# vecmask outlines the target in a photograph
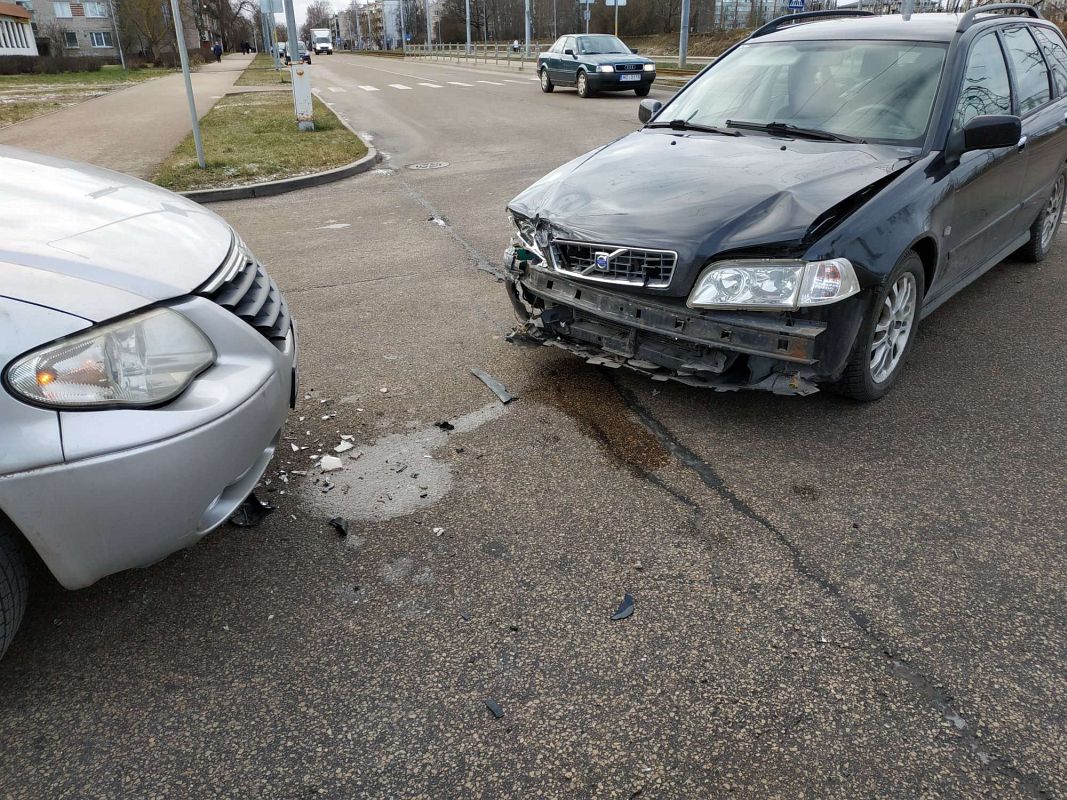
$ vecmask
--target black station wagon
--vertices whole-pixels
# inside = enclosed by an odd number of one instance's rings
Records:
[[[558,346],[598,363],[632,368],[653,376],[723,390],[752,388],[805,395],[823,386],[863,401],[879,398],[894,384],[915,340],[919,320],[1003,259],[1043,260],[1054,242],[1064,206],[1067,145],[1067,46],[1059,30],[1028,5],[995,4],[963,12],[878,17],[859,11],[807,12],[772,21],[717,60],[667,102],[641,101],[643,128],[564,165],[523,192],[507,206],[518,235],[506,258],[508,293],[521,322],[512,337]]]

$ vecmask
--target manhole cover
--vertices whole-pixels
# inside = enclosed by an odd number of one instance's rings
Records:
[[[437,161],[431,161],[427,162],[421,162],[409,165],[408,169],[417,170],[427,170],[440,169],[449,166],[449,162]]]

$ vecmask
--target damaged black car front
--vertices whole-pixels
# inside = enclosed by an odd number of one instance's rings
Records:
[[[521,193],[507,207],[517,233],[505,259],[508,293],[521,322],[510,339],[560,347],[594,363],[637,370],[653,377],[721,390],[758,389],[803,396],[827,385],[843,386],[851,359],[867,360],[877,397],[892,383],[914,336],[923,285],[909,297],[889,298],[901,311],[883,320],[882,295],[903,253],[922,235],[943,192],[924,174],[924,147],[947,50],[946,42],[835,38],[828,21],[742,43],[663,106],[652,99],[642,102],[643,128],[564,165]],[[881,374],[872,366],[870,344],[882,335]]]

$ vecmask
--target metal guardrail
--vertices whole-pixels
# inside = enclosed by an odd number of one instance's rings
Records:
[[[451,44],[439,43],[430,45],[407,45],[405,52],[406,57],[423,58],[433,61],[457,63],[504,65],[508,67],[516,67],[520,72],[535,63],[539,54],[548,50],[551,44],[542,44],[532,43],[528,54],[522,46],[516,51],[508,43],[472,43],[470,53],[463,43]],[[663,73],[671,72],[677,74],[695,74],[702,67],[715,61],[716,57],[690,57],[686,60],[696,68],[689,70],[679,70],[665,65],[676,65],[679,61],[677,55],[641,54],[655,61]]]

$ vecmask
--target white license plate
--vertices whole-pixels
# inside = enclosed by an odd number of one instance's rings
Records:
[[[626,82],[627,81],[640,81],[642,75],[638,74],[621,74],[620,77],[620,81]]]

